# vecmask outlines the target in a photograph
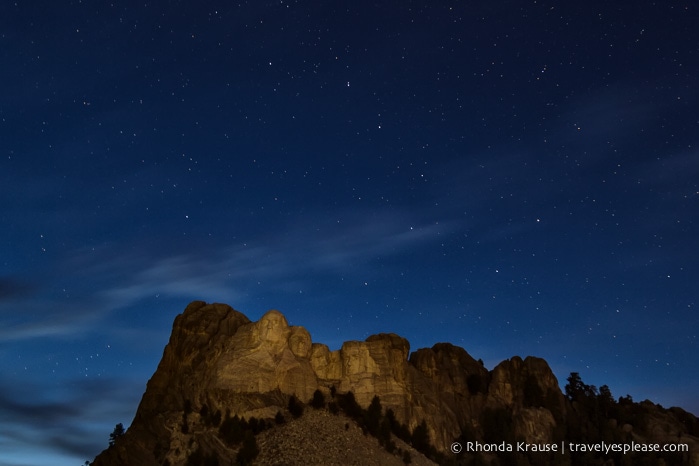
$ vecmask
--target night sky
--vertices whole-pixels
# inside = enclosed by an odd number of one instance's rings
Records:
[[[462,347],[490,368],[513,355],[545,357],[563,386],[571,370],[589,384],[610,386],[613,395],[683,407],[699,415],[699,85],[699,15],[694,2],[379,1],[117,2],[83,0],[0,3],[0,465],[78,465],[100,453],[116,423],[128,426],[169,337],[173,319],[192,299],[228,303],[254,320],[273,307],[331,347],[378,332],[395,332],[409,339],[413,350],[447,340]]]

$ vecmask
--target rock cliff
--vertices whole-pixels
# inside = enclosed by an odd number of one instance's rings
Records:
[[[397,420],[411,431],[425,421],[430,442],[438,452],[448,452],[454,439],[491,441],[500,434],[531,443],[548,443],[562,440],[572,404],[561,393],[558,381],[545,361],[535,357],[513,357],[489,371],[462,348],[444,342],[410,353],[409,341],[395,334],[378,334],[361,341],[349,341],[333,352],[325,345],[312,342],[309,332],[302,327],[291,326],[280,312],[271,310],[255,323],[228,305],[191,302],[175,320],[171,336],[157,370],[149,382],[132,424],[123,438],[96,458],[94,465],[136,464],[141,465],[185,465],[194,449],[202,448],[220,457],[230,454],[212,429],[208,413],[244,418],[271,419],[286,408],[290,395],[308,402],[318,389],[329,398],[332,394],[352,392],[360,406],[367,408],[377,395],[384,409],[392,409]],[[673,421],[665,416],[663,421],[682,431]],[[505,418],[506,428],[494,421]]]

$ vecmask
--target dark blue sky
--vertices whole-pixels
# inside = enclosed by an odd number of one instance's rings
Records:
[[[3,2],[0,6],[0,243],[0,465],[77,465],[99,453],[117,421],[128,425],[167,342],[174,317],[193,299],[228,303],[255,320],[271,307],[281,310],[293,324],[306,326],[316,341],[338,348],[341,342],[391,330],[408,338],[415,349],[446,340],[461,346],[491,367],[512,355],[545,357],[561,382],[574,370],[589,384],[608,384],[616,397],[628,395],[699,412],[698,331],[699,235],[699,119],[697,6],[691,3],[506,1],[500,2],[204,2],[178,1],[123,4],[87,0],[75,2]]]

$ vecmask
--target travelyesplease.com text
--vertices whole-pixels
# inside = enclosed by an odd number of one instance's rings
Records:
[[[669,443],[665,444],[653,443],[639,443],[633,441],[629,443],[608,443],[604,442],[590,443],[561,442],[557,443],[534,443],[520,442],[510,443],[506,442],[494,443],[470,442],[463,444],[456,442],[451,445],[452,453],[471,452],[496,453],[501,452],[552,452],[564,454],[571,452],[581,453],[592,452],[608,454],[613,453],[624,453],[622,454],[649,452],[689,452],[689,445],[682,443]]]

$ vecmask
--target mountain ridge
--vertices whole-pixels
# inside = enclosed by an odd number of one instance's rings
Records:
[[[454,441],[521,441],[531,444],[549,444],[576,439],[646,440],[653,436],[669,441],[686,440],[695,448],[688,454],[669,458],[677,464],[698,464],[699,420],[681,409],[667,410],[652,405],[651,414],[631,419],[635,411],[605,399],[596,388],[573,380],[580,391],[564,395],[549,365],[542,358],[513,356],[489,371],[464,349],[445,342],[410,353],[409,341],[391,332],[369,336],[365,341],[348,341],[332,352],[325,344],[312,342],[310,333],[301,326],[290,326],[282,313],[272,309],[255,322],[226,304],[193,301],[175,319],[171,336],[158,367],[149,382],[129,431],[94,460],[95,466],[120,464],[161,465],[217,464],[217,460],[232,461],[237,450],[223,441],[222,428],[211,421],[210,413],[218,413],[218,422],[239,419],[271,420],[280,413],[288,413],[291,397],[307,402],[318,395],[333,400],[350,393],[360,408],[366,410],[380,399],[380,413],[391,411],[396,433],[407,432],[406,441],[423,427],[430,447],[421,450],[436,461],[469,464],[472,459],[498,465],[497,454],[454,454],[449,450]],[[547,464],[584,464],[571,457],[547,456]],[[661,432],[640,425],[654,416]],[[208,463],[191,460],[197,451],[209,458]],[[524,455],[525,461],[542,461],[543,456]],[[597,412],[592,420],[589,410]]]

